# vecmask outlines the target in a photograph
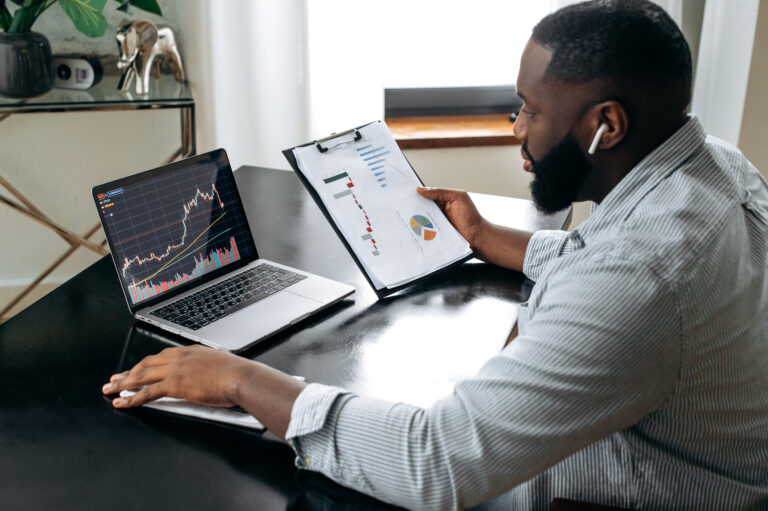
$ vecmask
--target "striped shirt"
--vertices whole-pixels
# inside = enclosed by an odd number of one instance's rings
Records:
[[[644,158],[574,232],[538,231],[531,240],[524,261],[524,274],[536,282],[528,302],[518,306],[518,337],[471,378],[455,385],[453,394],[426,408],[370,399],[318,384],[308,385],[295,402],[287,434],[301,468],[318,471],[340,483],[387,502],[415,509],[452,509],[470,507],[495,497],[508,509],[546,509],[556,496],[634,509],[768,509],[768,282],[765,275],[768,232],[768,184],[738,150],[706,134],[693,116],[675,134]]]

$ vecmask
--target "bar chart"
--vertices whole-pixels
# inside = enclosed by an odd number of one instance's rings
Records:
[[[135,304],[186,283],[192,280],[240,259],[235,238],[229,237],[230,244],[229,248],[220,248],[210,252],[205,256],[201,253],[194,254],[194,267],[190,272],[176,273],[172,280],[162,281],[155,283],[149,278],[137,283],[134,278],[128,287],[131,301]]]
[[[383,191],[399,187],[408,182],[406,174],[390,161],[389,157],[391,150],[384,141],[375,141],[357,148],[356,149],[357,154],[362,161],[370,175],[375,181],[377,186]]]
[[[343,200],[347,202],[349,208],[357,212],[356,216],[360,219],[359,223],[360,235],[361,240],[370,244],[370,248],[372,256],[379,256],[380,252],[373,233],[373,226],[369,217],[363,205],[355,193],[355,184],[348,171],[344,170],[323,178],[323,184],[334,187],[332,195],[336,201]]]

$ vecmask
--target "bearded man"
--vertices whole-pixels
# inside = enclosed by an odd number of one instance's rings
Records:
[[[768,185],[737,149],[705,134],[697,118],[686,113],[691,91],[691,55],[681,31],[661,8],[645,0],[605,0],[572,5],[547,16],[536,26],[523,54],[516,90],[525,102],[514,129],[523,143],[524,169],[534,173],[533,196],[542,211],[558,211],[579,200],[596,204],[590,217],[573,231],[519,232],[490,224],[481,217],[465,192],[420,188],[420,194],[437,202],[482,260],[522,272],[536,283],[528,302],[519,306],[518,336],[472,378],[456,384],[454,393],[426,409],[357,396],[339,388],[303,383],[263,365],[202,347],[171,349],[146,359],[131,371],[113,376],[104,393],[146,386],[131,399],[115,399],[115,407],[131,407],[166,394],[212,405],[240,405],[295,448],[298,465],[382,500],[410,508],[452,509],[475,505],[499,495],[510,509],[547,509],[555,496],[633,509],[755,509],[768,504],[768,282],[765,277],[768,234]]]

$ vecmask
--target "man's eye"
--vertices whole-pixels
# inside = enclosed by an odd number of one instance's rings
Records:
[[[524,107],[520,110],[529,118],[533,118],[535,114],[536,113],[532,111],[525,107]]]

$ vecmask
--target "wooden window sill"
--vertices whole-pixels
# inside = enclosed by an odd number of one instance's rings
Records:
[[[398,117],[384,119],[400,149],[412,149],[458,147],[516,145],[521,143],[513,134],[514,123],[509,120],[509,114],[487,114],[481,115]]]

